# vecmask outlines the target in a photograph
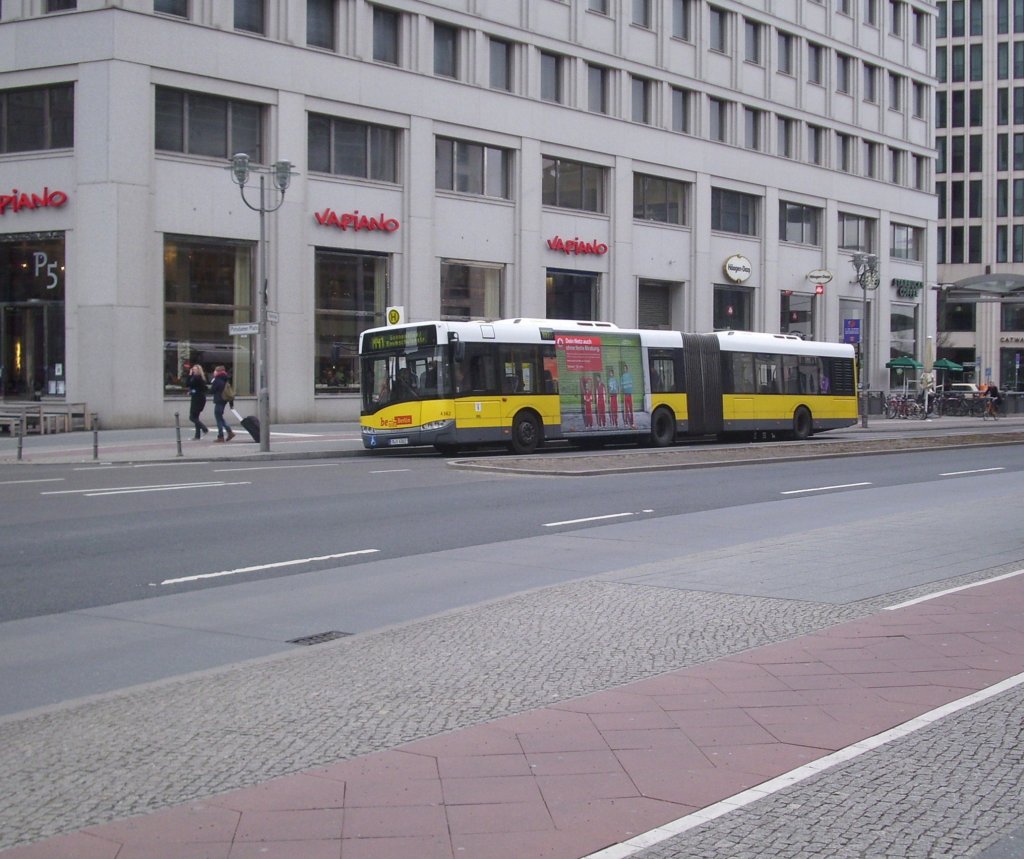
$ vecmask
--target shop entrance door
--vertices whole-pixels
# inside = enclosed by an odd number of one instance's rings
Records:
[[[64,394],[63,341],[63,309],[48,302],[31,302],[22,304],[5,304],[0,315],[0,371],[2,375],[2,391],[5,399],[34,399],[45,394]],[[54,331],[53,321],[58,323],[58,332]]]

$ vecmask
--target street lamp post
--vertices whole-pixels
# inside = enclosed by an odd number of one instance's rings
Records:
[[[268,257],[265,219],[267,214],[277,211],[283,204],[286,191],[290,184],[292,163],[287,160],[279,160],[268,168],[252,167],[248,154],[240,153],[233,156],[230,167],[233,181],[239,186],[241,197],[246,206],[259,214],[259,286],[256,298],[258,304],[257,377],[257,406],[260,452],[270,451],[270,399],[268,366],[269,358],[268,287]],[[258,205],[253,205],[245,195],[249,175],[254,172],[259,175],[259,192]],[[268,205],[266,179],[268,174],[272,177],[274,188],[279,195],[276,202]]]
[[[858,252],[853,254],[852,263],[856,271],[857,277],[856,281],[862,289],[862,305],[860,338],[861,352],[861,427],[868,428],[868,422],[870,374],[868,324],[868,291],[877,289],[879,285],[878,259],[875,254]]]

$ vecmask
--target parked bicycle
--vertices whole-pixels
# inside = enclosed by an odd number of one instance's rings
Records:
[[[886,418],[896,418],[907,419],[916,418],[920,419],[926,417],[924,406],[913,397],[908,395],[889,394],[883,402],[883,413]]]

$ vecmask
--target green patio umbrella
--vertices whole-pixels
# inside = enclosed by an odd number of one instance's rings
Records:
[[[940,358],[934,362],[933,367],[936,370],[959,372],[963,372],[963,366],[946,358]]]
[[[919,370],[923,368],[923,364],[910,356],[900,356],[886,363],[886,368],[895,369],[912,369]]]

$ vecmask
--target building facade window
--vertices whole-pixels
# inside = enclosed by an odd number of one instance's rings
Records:
[[[548,268],[546,274],[546,317],[550,319],[565,319],[594,320],[600,318],[599,298],[600,276],[593,273]]]
[[[358,343],[360,334],[367,329],[385,325],[385,310],[389,302],[389,257],[385,255],[348,252],[326,248],[316,248],[314,258],[315,276],[315,347],[314,388],[316,395],[356,391],[359,386],[358,363]]]
[[[840,212],[838,218],[839,241],[838,245],[840,249],[868,253],[875,253],[875,220],[861,216]]]
[[[542,205],[600,213],[605,213],[605,168],[564,159],[544,157],[542,165]]]
[[[587,69],[588,95],[588,110],[595,113],[607,114],[609,110],[609,102],[608,98],[610,69],[600,66],[588,64]]]
[[[876,179],[880,177],[879,156],[879,151],[880,145],[871,141],[864,141],[863,149],[864,157],[863,171],[865,176]]]
[[[228,158],[239,152],[248,154],[255,164],[263,161],[262,120],[263,109],[261,105],[199,93],[157,87],[155,95],[155,145],[157,150],[177,152],[198,156]]]
[[[847,134],[837,133],[835,138],[836,142],[836,168],[843,172],[853,172],[853,137]]]
[[[892,223],[891,228],[891,241],[890,256],[895,259],[921,261],[923,252],[923,230],[904,224]]]
[[[508,199],[510,195],[510,175],[511,153],[505,149],[460,140],[438,137],[435,142],[435,187],[440,190]]]
[[[753,150],[761,150],[763,147],[762,139],[763,131],[763,112],[749,107],[744,107],[744,147]]]
[[[497,264],[451,260],[442,260],[440,278],[442,319],[468,320],[473,319],[493,319],[502,318],[502,298],[505,266]]]
[[[836,91],[845,94],[850,94],[852,90],[852,82],[851,78],[853,62],[852,56],[836,53]]]
[[[308,117],[308,162],[310,171],[396,183],[400,133],[398,129],[310,113]]]
[[[797,122],[792,119],[781,116],[777,118],[777,131],[776,154],[782,157],[792,159],[796,157],[796,134]]]
[[[213,238],[164,235],[164,359],[165,393],[181,393],[189,367],[198,362],[208,373],[215,365],[224,365],[231,376],[234,389],[240,396],[254,395],[254,338],[232,338],[228,333],[229,324],[250,322],[253,303],[253,263],[256,243]]]
[[[489,82],[491,88],[511,92],[513,88],[512,84],[513,78],[513,48],[512,44],[503,40],[491,38],[489,42],[489,71],[490,75]]]
[[[709,46],[710,50],[722,53],[728,53],[728,13],[723,9],[716,7],[709,7]]]
[[[877,82],[878,76],[878,67],[865,63],[863,66],[863,91],[862,96],[864,101],[877,104],[878,98]]]
[[[762,25],[749,19],[744,19],[744,60],[755,65],[762,65],[762,50],[761,46],[762,38]]]
[[[900,74],[889,73],[889,110],[902,111],[903,107],[903,85],[904,79]]]
[[[636,219],[683,226],[687,224],[688,200],[688,185],[683,182],[638,173],[634,173],[633,217]]]
[[[712,229],[741,235],[754,236],[759,235],[758,225],[759,203],[758,197],[740,192],[717,188],[712,188]]]
[[[186,18],[188,17],[188,0],[154,0],[154,12]]]
[[[780,304],[780,333],[806,337],[812,337],[815,329],[814,316],[815,295],[808,293],[797,293],[787,290],[782,293]]]
[[[650,29],[652,24],[651,11],[651,0],[632,0],[632,23],[642,28]]]
[[[678,88],[672,88],[671,94],[672,104],[672,110],[671,127],[673,131],[688,134],[692,132],[692,113],[693,93],[689,90]]]
[[[673,38],[681,39],[687,41],[692,41],[692,14],[694,0],[672,0],[672,34]]]
[[[307,36],[306,40],[308,45],[332,50],[336,50],[335,0],[307,0],[306,7],[307,24],[306,22]]]
[[[723,142],[728,142],[729,120],[729,103],[721,99],[710,97],[709,102],[709,138],[716,141]]]
[[[78,7],[76,0],[46,0],[44,11],[46,14],[62,11],[74,10]]]
[[[826,132],[824,128],[813,125],[807,125],[807,138],[808,146],[807,159],[809,163],[820,165],[824,165],[825,151],[825,138]]]
[[[0,365],[5,369],[0,378],[0,396],[9,399],[37,399],[43,395],[63,396],[66,392],[65,317],[65,240],[63,232],[0,235]]]
[[[809,83],[817,85],[823,85],[824,81],[824,69],[825,49],[823,46],[813,43],[808,43],[807,48],[807,79]]]
[[[456,27],[434,22],[433,27],[433,43],[434,53],[433,62],[434,74],[438,76],[456,79],[459,77],[459,31]]]
[[[541,99],[551,102],[559,103],[563,102],[563,57],[546,52],[541,52],[540,56],[541,64]]]
[[[631,78],[631,101],[632,121],[650,125],[653,120],[654,82],[645,78],[635,76]]]
[[[234,0],[234,29],[261,34],[265,34],[265,0]]]
[[[57,84],[44,87],[0,91],[0,153],[8,153],[41,150],[71,148],[74,142],[74,88],[72,84]]]
[[[609,0],[588,0],[588,10],[605,15],[609,14]]]
[[[373,7],[373,60],[393,65],[399,65],[401,58],[400,52],[401,18],[400,13],[380,7]]]
[[[752,289],[726,286],[716,284],[714,288],[713,309],[713,330],[752,330]]]
[[[780,241],[811,245],[820,246],[819,236],[822,213],[821,208],[790,202],[780,201],[779,208]]]
[[[778,72],[783,74],[790,75],[794,74],[794,51],[795,37],[791,34],[779,31],[777,35],[777,50],[776,67]]]

